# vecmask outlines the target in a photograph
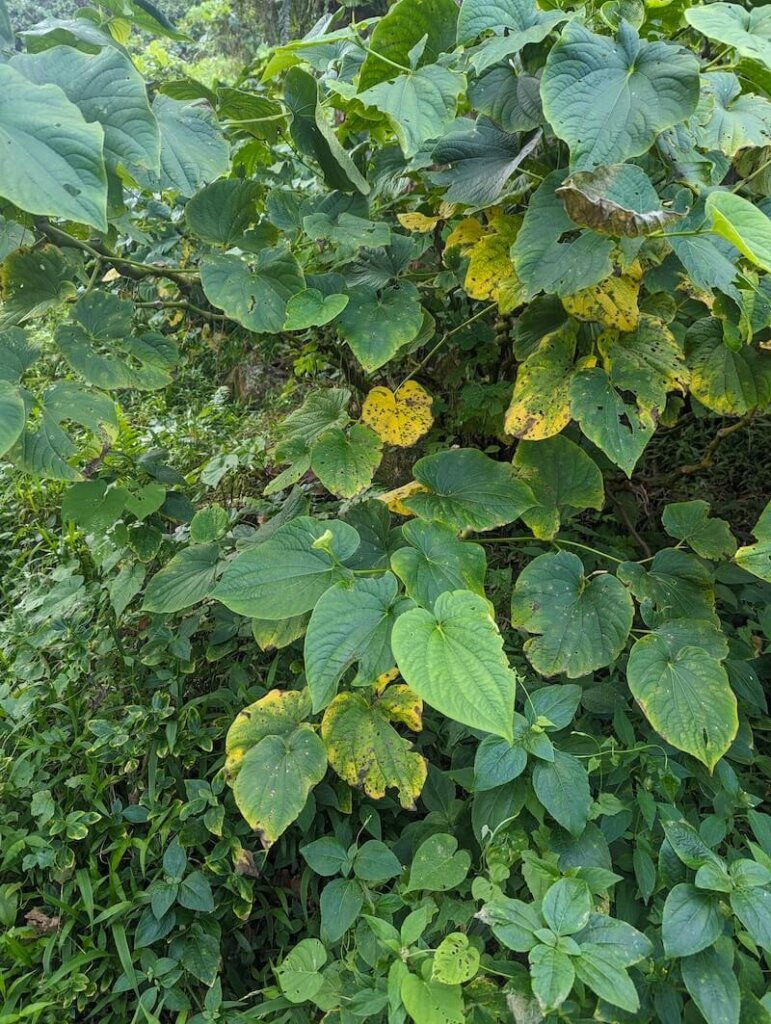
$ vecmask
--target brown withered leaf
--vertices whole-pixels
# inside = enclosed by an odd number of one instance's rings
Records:
[[[577,172],[570,176],[556,192],[571,219],[578,225],[590,228],[598,233],[620,237],[640,237],[664,229],[684,215],[663,208],[652,184],[642,169],[632,164],[616,164],[597,168],[593,171]]]

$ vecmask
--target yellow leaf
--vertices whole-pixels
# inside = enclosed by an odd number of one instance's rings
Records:
[[[362,409],[362,419],[385,443],[400,447],[409,447],[415,444],[430,428],[433,422],[431,410],[432,398],[417,382],[411,380],[404,383],[395,393],[385,386],[379,386],[372,389],[365,398]]]
[[[396,215],[399,223],[409,231],[423,233],[432,231],[440,221],[440,217],[436,216],[428,216],[418,212],[410,212]]]
[[[457,204],[445,201],[441,201],[439,208],[439,215],[441,219],[447,221],[453,216],[457,208]]]
[[[422,728],[423,701],[407,685],[399,684],[388,688],[380,699],[380,706],[389,716],[392,720],[400,722],[415,732],[420,732]]]
[[[308,717],[311,711],[311,699],[307,690],[297,691],[285,691],[274,689],[265,696],[242,710],[233,721],[226,736],[225,747],[226,754],[225,775],[231,779],[237,774],[245,753],[267,735],[283,735],[293,732],[296,727]]]
[[[568,392],[570,383],[575,370],[574,362],[576,338],[576,324],[569,324],[543,338],[538,347],[519,367],[512,399],[505,420],[505,432],[525,440],[540,440],[559,434],[571,420]]]
[[[503,235],[493,234],[483,238],[470,249],[469,262],[464,285],[465,291],[471,298],[481,300],[490,299],[498,303],[501,314],[509,312],[524,301],[527,293],[518,279],[509,256],[510,243]]]
[[[337,696],[326,710],[322,721],[321,732],[330,765],[344,782],[363,789],[366,794],[374,799],[381,799],[389,788],[397,789],[401,806],[411,809],[425,782],[428,768],[425,759],[413,751],[410,743],[399,735],[390,720],[402,720],[383,699],[370,701],[360,693],[346,692]],[[417,698],[412,694],[413,711],[419,715],[415,702]]]
[[[408,483],[383,494],[377,496],[377,500],[382,501],[388,508],[393,513],[404,516],[411,516],[415,514],[403,503],[403,499],[407,498],[414,494],[426,492],[428,489],[417,481],[412,481]]]
[[[375,692],[379,694],[392,682],[399,676],[399,671],[397,667],[394,667],[378,676],[374,685]]]
[[[634,261],[623,273],[616,266],[616,273],[598,284],[569,296],[563,297],[562,302],[567,312],[582,320],[598,322],[604,326],[627,332],[635,330],[639,322],[638,300],[642,273],[642,269],[638,261]]]
[[[464,250],[478,242],[486,233],[484,226],[477,219],[470,217],[463,220],[458,223],[446,240],[445,244],[445,248],[450,248],[459,247]]]

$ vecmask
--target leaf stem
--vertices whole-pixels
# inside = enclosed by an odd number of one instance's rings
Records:
[[[492,303],[480,310],[452,329],[445,332],[437,343],[418,364],[401,382],[396,389],[398,391],[404,384],[415,376],[424,368],[434,355],[448,339],[461,330],[497,307],[496,303]]]
[[[394,61],[380,53],[371,49],[363,40],[357,38],[352,41],[370,56],[383,62],[393,67],[403,73],[412,74],[414,70]]]
[[[480,544],[509,543],[522,543],[529,542],[539,544],[549,543],[558,548],[562,545],[577,548],[591,553],[599,557],[610,561],[617,564],[623,564],[626,560],[618,558],[600,550],[581,543],[560,538],[552,541],[542,541],[537,538],[524,536],[520,537],[500,538],[475,538],[475,542]]]

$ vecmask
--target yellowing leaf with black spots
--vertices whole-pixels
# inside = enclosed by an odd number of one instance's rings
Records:
[[[616,388],[633,393],[636,397],[638,408],[657,420],[665,407],[668,393],[677,390],[685,392],[690,380],[690,373],[686,364],[683,349],[670,330],[660,320],[643,314],[636,332],[618,335],[609,333],[599,339],[599,347],[605,368]]]
[[[226,753],[225,772],[228,777],[234,777],[239,769],[245,753],[267,735],[287,735],[296,729],[311,713],[311,699],[308,689],[284,691],[273,689],[265,696],[242,710],[232,723],[226,735],[225,748]]]
[[[400,224],[409,231],[413,232],[426,233],[431,231],[436,227],[440,220],[439,216],[430,216],[417,212],[397,214],[397,218]]]
[[[445,244],[445,249],[458,248],[464,251],[476,244],[485,236],[486,230],[483,224],[475,218],[469,217],[459,222],[447,238]]]
[[[432,976],[433,980],[450,985],[462,984],[477,975],[480,963],[480,953],[475,947],[470,945],[469,939],[464,933],[455,932],[446,936],[442,941],[436,951],[432,968]]]
[[[339,428],[333,428],[323,434],[315,443],[311,452],[311,468],[324,486],[333,494],[349,499],[369,485],[381,459],[381,441],[367,425],[355,424],[348,433]]]
[[[432,398],[418,382],[411,380],[404,383],[395,393],[385,386],[379,386],[372,389],[365,398],[362,408],[362,419],[377,435],[384,443],[400,447],[411,447],[432,427],[433,419],[431,410]]]
[[[569,386],[575,370],[576,324],[569,324],[542,338],[538,347],[519,367],[512,398],[505,420],[505,431],[513,436],[527,440],[540,440],[559,434],[570,421]]]
[[[396,514],[406,517],[416,515],[408,506],[404,504],[404,499],[416,494],[428,492],[428,488],[419,482],[414,480],[408,483],[377,496],[377,500],[383,502],[390,511]]]
[[[501,234],[490,234],[480,239],[469,251],[469,262],[464,283],[465,290],[469,297],[478,300],[490,299],[498,303],[499,311],[506,314],[525,301],[526,292],[518,279],[509,255],[511,240]]]
[[[347,692],[337,696],[327,708],[322,721],[321,731],[330,765],[341,778],[350,785],[362,788],[366,794],[374,799],[381,799],[389,788],[397,789],[401,805],[406,808],[413,808],[425,782],[427,771],[425,759],[411,750],[411,744],[397,733],[391,723],[392,715],[387,704],[380,700],[368,701],[361,693]]]
[[[574,294],[562,298],[562,302],[567,312],[581,320],[597,322],[606,327],[628,332],[636,329],[640,317],[638,302],[642,270],[638,261],[634,261],[626,271],[622,272],[616,266],[614,275],[599,283]]]
[[[706,317],[692,325],[686,336],[686,355],[690,373],[690,389],[692,394],[710,410],[721,415],[743,416],[753,408],[764,410],[771,402],[771,353],[750,345],[735,350],[724,343],[722,321]]]
[[[380,698],[379,705],[392,721],[404,724],[414,732],[422,731],[423,702],[407,685],[399,684],[387,688]],[[393,673],[394,679],[398,674],[398,670]]]
[[[712,770],[730,746],[738,731],[737,703],[722,662],[728,654],[728,645],[724,636],[716,627],[703,620],[675,619],[664,624],[650,634],[636,641],[629,656],[627,675],[630,690],[655,730],[671,745],[692,755]]]

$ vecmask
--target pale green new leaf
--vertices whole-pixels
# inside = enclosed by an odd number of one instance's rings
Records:
[[[465,725],[499,735],[511,741],[513,734],[512,720],[517,676],[510,666],[503,650],[503,642],[486,599],[468,590],[441,593],[436,601],[433,613],[424,609],[413,609],[400,616],[392,629],[392,647],[400,672],[410,687],[429,704],[448,717]]]
[[[512,596],[511,623],[537,635],[525,643],[524,650],[535,670],[548,677],[563,672],[571,678],[579,677],[613,662],[624,648],[632,623],[634,607],[627,588],[613,576],[606,573],[586,578],[581,560],[573,553],[562,551],[555,554],[544,554],[532,560],[519,575]]]
[[[541,92],[546,116],[558,136],[568,143],[574,170],[586,170],[602,165],[619,163],[646,152],[662,131],[685,120],[696,110],[699,94],[699,64],[696,56],[682,48],[661,41],[649,42],[642,40],[628,22],[621,23],[616,41],[591,32],[577,21],[571,21],[549,53],[542,80]]]
[[[751,202],[744,198],[731,192],[712,191],[706,199],[705,211],[713,231],[735,246],[745,257],[765,271],[771,271],[771,219]]]
[[[242,551],[228,564],[218,585],[210,595],[234,611],[259,619],[287,619],[311,610],[316,602],[327,589],[347,575],[325,549],[328,545],[338,561],[344,561],[354,553],[359,543],[358,535],[353,528],[337,520],[321,520],[300,516],[283,525],[265,542]]]
[[[414,1024],[465,1024],[466,1018],[463,1005],[462,990],[460,985],[447,985],[435,980],[426,981],[414,974],[407,974],[402,981],[400,991],[401,1001]]]
[[[700,760],[712,771],[716,763],[728,750],[738,730],[737,703],[722,663],[728,652],[727,642],[710,622],[684,619],[672,621],[636,641],[629,656],[627,675],[630,690],[653,727],[666,741]]]

